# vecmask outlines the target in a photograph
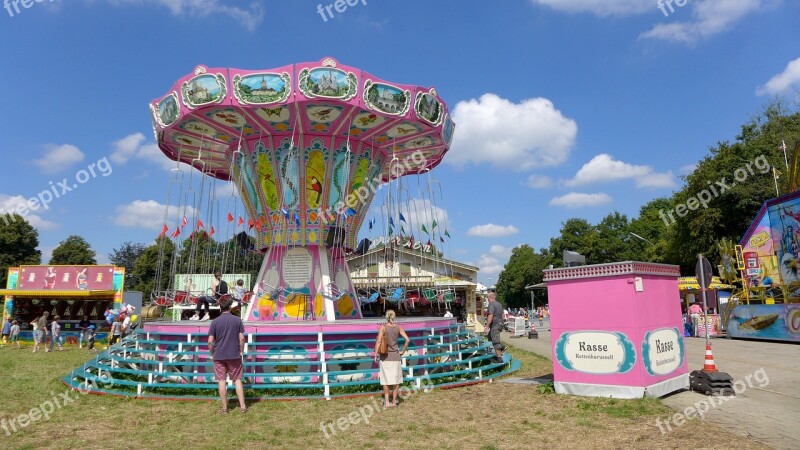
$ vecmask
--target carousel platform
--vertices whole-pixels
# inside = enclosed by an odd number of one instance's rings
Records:
[[[246,394],[251,399],[327,399],[375,394],[381,391],[373,350],[378,331],[384,320],[376,318],[328,322],[319,321],[245,322],[244,379]],[[217,384],[213,379],[213,367],[207,347],[207,334],[211,321],[146,322],[137,333],[116,344],[62,379],[69,387],[105,394],[136,398],[217,399]],[[452,318],[432,317],[404,317],[396,320],[406,331],[411,342],[402,362],[405,385],[411,389],[428,389],[434,387],[452,387],[483,382],[518,370],[520,362],[507,355],[502,363],[494,361],[491,343]]]

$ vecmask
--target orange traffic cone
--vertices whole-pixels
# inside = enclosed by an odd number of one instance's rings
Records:
[[[714,361],[710,343],[708,343],[706,347],[705,359],[704,366],[702,370],[704,372],[718,372]]]

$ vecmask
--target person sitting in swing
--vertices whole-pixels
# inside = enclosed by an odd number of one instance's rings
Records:
[[[203,321],[210,320],[210,303],[214,302],[215,303],[224,295],[228,293],[228,286],[226,282],[220,278],[223,276],[219,270],[214,273],[214,279],[211,286],[212,296],[205,295],[198,298],[198,300],[195,315],[189,320],[202,320]],[[205,305],[206,315],[201,319],[200,319],[200,315],[203,305]]]

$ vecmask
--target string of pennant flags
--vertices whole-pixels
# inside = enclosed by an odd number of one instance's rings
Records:
[[[439,225],[437,221],[433,220],[430,225],[430,230],[426,227],[426,223],[421,225],[420,230],[424,233],[429,236],[428,244],[431,245],[430,237],[434,237],[435,229]],[[399,217],[398,218],[401,223],[399,227],[399,234],[401,238],[407,236],[407,234],[403,225],[408,223],[402,213],[398,213]],[[389,236],[393,236],[395,228],[397,227],[392,217],[388,217],[389,229]],[[445,243],[444,236],[452,238],[449,232],[446,228],[443,233],[438,237],[441,243]],[[377,221],[377,218],[372,218],[368,223],[369,230],[372,230]],[[409,248],[414,245],[414,237],[412,232],[406,245]]]
[[[412,249],[416,245],[426,245],[415,240],[413,233],[407,235],[404,225],[409,225],[403,214],[399,213],[399,220],[401,223],[398,231],[400,239],[408,238],[404,246]],[[436,227],[440,224],[434,219],[430,224],[430,230],[424,223],[420,227],[420,231],[429,236],[427,245],[432,245],[430,238],[435,238]],[[184,216],[181,223],[170,235],[171,238],[178,238],[190,221]],[[300,225],[300,215],[296,211],[293,215],[287,209],[282,209],[281,213],[288,220],[293,220],[298,225]],[[245,224],[245,219],[239,215],[237,219],[230,211],[227,215],[227,222],[230,223],[236,221],[236,228],[241,227]],[[255,229],[260,232],[262,231],[262,221],[248,218],[247,223],[249,230]],[[189,238],[193,237],[194,233],[201,230],[205,232],[206,228],[202,220],[198,219],[195,230],[189,236]],[[396,225],[392,217],[388,217],[389,229],[389,236],[394,236]],[[452,238],[448,230],[444,228],[444,232],[438,236],[441,243],[445,242],[444,237]],[[165,237],[169,232],[169,227],[165,223],[158,237],[160,238]],[[368,221],[368,229],[372,231],[377,222],[377,218],[373,218]],[[342,215],[346,217],[355,215],[357,211],[350,209],[343,211]],[[216,231],[213,225],[207,231],[209,237],[215,235]]]
[[[284,208],[281,212],[287,220],[293,220],[298,227],[301,223],[300,213],[296,212],[292,214]],[[262,219],[258,219],[248,218],[247,222],[249,231],[255,228],[258,232],[262,231]],[[169,236],[175,239],[182,234],[183,230],[189,222],[185,216],[180,226],[176,227],[174,231]],[[242,226],[246,222],[240,215],[237,219],[229,212],[226,219],[228,223],[236,222],[237,228]],[[343,217],[350,217],[356,215],[358,212],[351,208],[342,212]],[[158,237],[160,238],[166,236],[169,231],[168,225],[164,224],[162,229]],[[207,230],[202,220],[198,220],[195,231]],[[217,232],[212,225],[208,231],[209,236],[212,236]],[[369,227],[371,229],[374,222],[372,222]],[[190,237],[195,234],[191,233]]]

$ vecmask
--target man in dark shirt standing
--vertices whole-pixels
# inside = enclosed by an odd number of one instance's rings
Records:
[[[488,331],[489,337],[493,345],[495,352],[495,362],[502,363],[503,361],[503,352],[506,348],[502,343],[500,335],[503,327],[504,313],[502,305],[496,300],[496,293],[491,291],[488,295],[487,321],[486,324]]]
[[[243,372],[242,355],[244,348],[244,327],[242,319],[229,313],[233,301],[231,295],[223,295],[219,301],[221,315],[212,321],[209,330],[208,346],[212,357],[216,380],[218,381],[218,390],[222,405],[220,412],[227,413],[228,402],[227,393],[226,374],[235,383],[235,389],[241,410],[244,414],[247,412],[242,381],[241,380]]]

